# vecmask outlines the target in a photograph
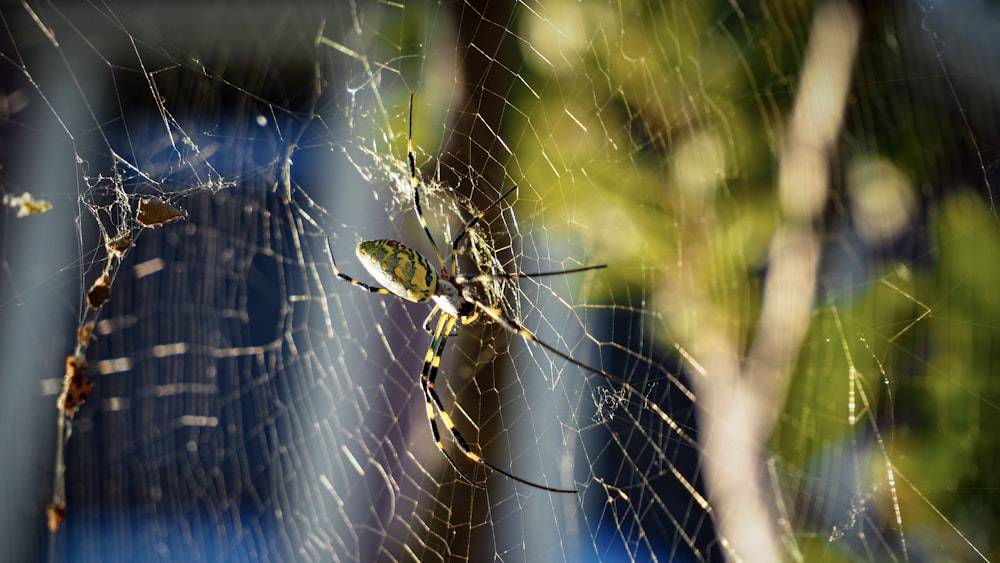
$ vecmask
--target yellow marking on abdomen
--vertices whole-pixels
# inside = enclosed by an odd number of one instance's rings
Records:
[[[364,241],[358,246],[357,253],[366,269],[391,292],[412,302],[421,302],[430,299],[437,289],[437,274],[426,259],[414,250],[398,242],[389,240]]]

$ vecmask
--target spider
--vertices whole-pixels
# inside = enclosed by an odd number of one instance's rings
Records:
[[[425,219],[421,205],[412,136],[413,95],[409,103],[409,122],[407,159],[413,190],[414,211],[434,251],[438,269],[434,268],[429,260],[412,248],[396,240],[382,239],[361,242],[355,250],[359,260],[372,277],[385,287],[370,285],[344,274],[336,265],[329,239],[327,239],[327,250],[337,278],[372,294],[391,295],[418,303],[433,300],[434,306],[422,326],[432,336],[419,379],[426,404],[426,414],[435,445],[461,478],[476,488],[485,489],[485,485],[472,479],[445,450],[436,420],[439,415],[452,438],[467,458],[524,485],[556,493],[577,493],[575,489],[563,489],[545,486],[517,476],[486,460],[474,451],[455,425],[434,388],[445,344],[449,336],[456,334],[459,325],[471,324],[484,314],[509,332],[537,345],[573,364],[615,382],[622,382],[619,378],[583,363],[539,339],[505,312],[486,303],[475,290],[476,286],[489,281],[510,280],[569,274],[605,268],[603,264],[550,272],[531,273],[465,274],[457,272],[457,256],[470,230],[478,224],[486,214],[517,189],[516,185],[506,191],[465,224],[452,241],[450,261],[447,267]]]

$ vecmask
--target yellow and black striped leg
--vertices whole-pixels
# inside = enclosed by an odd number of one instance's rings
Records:
[[[441,311],[439,306],[435,305],[424,321],[422,326],[423,330],[433,335],[435,331],[433,327],[434,320],[438,315]],[[429,352],[433,350],[433,340]]]
[[[433,371],[435,375],[440,364],[444,345],[447,339],[449,331],[445,331],[446,325],[454,325],[454,319],[445,314],[441,314],[438,319],[424,363],[421,375],[421,385],[426,403],[426,411],[429,424],[435,445],[462,479],[477,488],[486,489],[484,485],[473,480],[465,471],[461,469],[444,448],[436,421],[435,403],[443,414],[443,418],[448,425],[451,421],[440,407],[440,403],[433,388],[433,383],[428,375]],[[432,320],[431,316],[439,310],[436,306],[432,314],[425,322],[425,326],[429,326]]]
[[[453,439],[467,458],[511,479],[531,487],[558,493],[576,493],[576,490],[554,488],[535,483],[519,477],[485,460],[473,451],[458,429],[445,409],[435,389],[435,382],[439,368],[445,341],[457,322],[455,318],[442,314],[438,321],[421,377],[421,383],[427,403],[429,421],[436,445],[461,476],[475,486],[482,488],[482,485],[471,480],[455,463],[443,448],[434,418],[435,410],[441,417]]]
[[[407,158],[413,190],[414,204],[414,208],[419,222],[428,238],[433,249],[437,260],[439,271],[444,272],[445,268],[443,260],[438,248],[425,219],[420,201],[419,186],[415,162],[415,155],[412,141],[413,119],[413,95],[411,92],[409,100],[409,121],[407,143]]]
[[[518,335],[570,363],[592,373],[599,375],[614,383],[625,386],[631,391],[635,389],[622,379],[603,370],[591,366],[576,359],[539,339],[535,334],[514,321],[508,318],[500,311],[482,302],[467,288],[463,288],[462,294],[464,299],[472,303],[480,310],[511,333]]]
[[[369,285],[354,279],[340,271],[336,264],[329,239],[327,237],[327,248],[334,273],[339,280],[349,283],[372,294],[389,295],[394,295],[388,290],[381,287]]]

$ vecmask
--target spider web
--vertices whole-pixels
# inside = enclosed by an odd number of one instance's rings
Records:
[[[998,555],[996,347],[998,235],[992,181],[996,175],[995,46],[986,32],[998,16],[994,6],[910,1],[859,10],[846,3],[456,2],[265,4],[26,3],[2,5],[3,45],[2,241],[0,422],[5,430],[0,544],[8,560],[678,560],[990,560]],[[414,94],[413,139],[427,221],[442,254],[467,220],[516,183],[519,189],[484,217],[458,261],[463,273],[540,272],[607,263],[607,270],[484,285],[485,298],[558,350],[626,382],[603,379],[485,321],[462,328],[446,347],[437,386],[450,416],[484,459],[532,482],[580,491],[574,495],[535,490],[471,464],[445,436],[445,447],[486,490],[462,482],[432,443],[418,377],[430,337],[421,327],[431,306],[366,294],[335,279],[326,241],[346,274],[371,282],[352,251],[363,240],[398,238],[434,260],[414,213],[406,150],[409,94]],[[64,419],[56,408],[68,355],[85,359],[94,390],[74,415]],[[67,510],[55,533],[45,527],[50,502]]]

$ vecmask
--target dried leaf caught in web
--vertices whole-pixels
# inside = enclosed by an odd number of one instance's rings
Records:
[[[57,407],[67,415],[72,416],[85,402],[96,385],[86,377],[86,368],[87,362],[82,358],[73,355],[66,357],[64,379],[61,393],[57,401]]]
[[[97,279],[90,289],[87,294],[87,301],[90,307],[96,309],[100,307],[110,299],[111,283],[110,276],[105,272],[101,277]]]
[[[153,198],[147,198],[140,201],[136,215],[136,218],[141,225],[148,227],[159,226],[172,221],[186,217],[186,213],[161,200]]]

